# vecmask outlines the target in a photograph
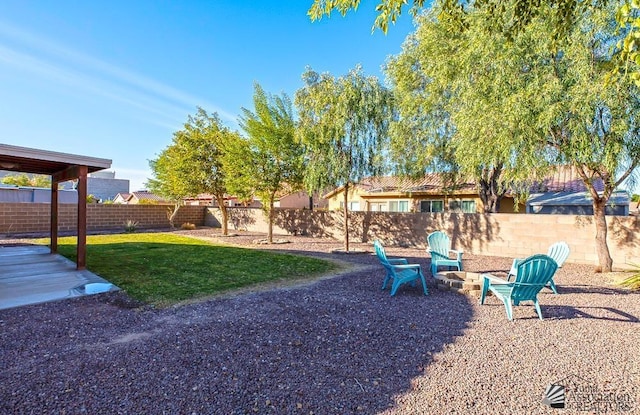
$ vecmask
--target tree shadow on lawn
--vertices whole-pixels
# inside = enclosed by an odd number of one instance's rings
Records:
[[[96,299],[69,303],[67,314],[89,313],[102,330],[85,338],[82,326],[91,323],[81,318],[75,320],[63,317],[48,321],[48,330],[81,333],[74,338],[57,342],[52,350],[25,349],[26,357],[46,353],[57,356],[48,360],[37,376],[30,375],[23,365],[9,372],[0,389],[6,410],[20,411],[24,401],[20,396],[29,393],[30,405],[57,412],[78,408],[79,401],[89,414],[113,410],[129,414],[153,407],[153,412],[246,414],[251,413],[312,413],[321,414],[376,413],[395,407],[395,397],[411,390],[413,380],[434,362],[434,356],[463,335],[473,315],[469,297],[431,289],[428,296],[422,295],[421,288],[404,285],[394,297],[379,289],[385,272],[381,269],[353,273],[301,287],[267,291],[218,299],[173,309],[138,311],[118,309],[119,322],[110,320],[108,314],[115,309],[102,303],[103,310],[95,310]],[[70,384],[75,393],[56,393],[56,400],[49,399],[56,385]],[[13,324],[11,319],[1,315],[5,325]],[[137,322],[128,324],[129,317]]]

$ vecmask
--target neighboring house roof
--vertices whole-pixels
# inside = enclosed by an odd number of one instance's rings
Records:
[[[130,200],[134,198],[140,201],[140,200],[144,200],[157,202],[162,203],[168,203],[168,201],[160,196],[152,193],[148,191],[135,191],[130,193],[131,197],[127,200]]]
[[[119,198],[125,201],[129,199],[131,195],[131,193],[123,192],[115,194],[117,195],[114,197],[116,198],[120,197]]]
[[[199,194],[194,197],[193,196],[189,197],[185,197],[182,199],[187,200],[205,200],[209,201],[214,199],[214,196],[211,194],[206,193],[203,193]]]
[[[377,193],[424,193],[428,194],[457,193],[474,193],[478,190],[474,180],[459,180],[455,183],[449,183],[445,174],[441,173],[430,173],[421,178],[415,179],[396,176],[369,177],[356,184],[355,187],[371,196]],[[529,193],[564,192],[574,193],[587,191],[586,186],[574,167],[570,166],[559,166],[546,178],[540,181],[534,181],[529,188]],[[340,186],[324,195],[323,198],[330,198],[343,191],[344,186]],[[602,179],[596,179],[594,183],[596,190],[600,192],[604,190]]]
[[[576,169],[572,166],[561,166],[553,171],[549,176],[541,181],[537,181],[533,183],[530,189],[530,193],[549,192],[584,192],[588,190],[582,179],[579,175]],[[601,192],[604,190],[604,182],[599,178],[593,181],[596,191]]]
[[[562,205],[583,206],[592,206],[593,200],[588,192],[547,192],[545,193],[535,193],[531,194],[526,203],[532,206],[542,206],[553,205],[558,206]],[[608,201],[606,205],[629,205],[629,194],[625,191],[614,191]]]
[[[424,193],[433,194],[442,193],[443,191],[455,193],[472,193],[476,191],[476,186],[474,182],[462,180],[455,183],[449,183],[445,175],[440,173],[429,173],[422,177],[416,179],[398,176],[367,177],[354,186],[369,195],[388,193]],[[322,196],[325,198],[329,198],[342,191],[345,186],[341,186]]]

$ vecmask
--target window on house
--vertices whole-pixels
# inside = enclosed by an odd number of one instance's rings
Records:
[[[475,201],[471,200],[463,200],[462,203],[462,212],[465,213],[476,213],[476,206]]]
[[[449,210],[453,212],[470,213],[476,213],[476,205],[474,200],[453,200],[449,202]]]
[[[373,203],[370,203],[370,211],[377,212],[382,212],[387,210],[386,207],[386,202],[377,202]]]
[[[359,202],[355,202],[351,201],[353,202],[348,202],[348,205],[349,211],[358,211],[360,210],[360,206]],[[340,209],[343,210],[344,208],[344,202],[342,201],[340,201]]]
[[[398,201],[389,201],[389,211],[392,212],[408,212],[409,210],[409,202],[405,200],[403,200]]]
[[[442,200],[424,200],[420,202],[420,212],[434,213],[443,212],[444,210],[444,204]]]

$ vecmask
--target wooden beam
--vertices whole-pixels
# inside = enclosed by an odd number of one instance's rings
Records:
[[[84,168],[85,173],[85,177],[88,170],[87,166],[82,166],[74,165],[67,168],[63,170],[57,172],[52,175],[52,184],[57,184],[57,183],[75,179],[79,178],[81,173],[81,169]]]
[[[77,188],[78,198],[77,221],[77,269],[82,270],[86,268],[86,244],[87,222],[86,218],[87,214],[87,180],[88,166],[74,166],[78,174],[78,183]]]
[[[50,219],[50,250],[52,254],[57,253],[58,233],[58,183],[52,180],[51,187]]]

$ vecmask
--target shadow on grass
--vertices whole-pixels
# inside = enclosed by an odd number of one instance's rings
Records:
[[[25,403],[21,396],[30,396],[29,407],[44,408],[52,412],[74,412],[80,402],[87,413],[109,412],[116,408],[122,413],[134,413],[152,404],[154,412],[247,414],[256,413],[375,414],[396,406],[396,397],[412,390],[412,380],[433,364],[437,354],[463,334],[473,316],[473,308],[468,297],[431,289],[428,296],[421,295],[421,288],[405,284],[394,297],[379,288],[385,273],[381,267],[319,281],[309,286],[268,291],[214,300],[172,309],[137,311],[118,309],[104,303],[107,296],[66,303],[66,307],[42,305],[31,313],[44,313],[47,306],[54,307],[57,318],[43,320],[38,343],[33,344],[33,337],[19,328],[23,316],[17,312],[0,314],[4,327],[0,340],[7,340],[13,363],[3,373],[0,394],[6,398],[0,408],[19,413]],[[19,360],[47,354],[55,356],[34,377]],[[81,387],[51,400],[55,387],[70,380]],[[56,333],[77,333],[73,339]],[[78,318],[80,313],[92,316],[91,320]]]
[[[264,283],[311,278],[336,269],[335,264],[316,258],[295,256],[284,252],[272,252],[228,246],[214,245],[183,237],[186,243],[133,241],[107,242],[94,242],[87,245],[87,268],[116,285],[138,300],[159,305],[166,305],[195,298],[208,296],[231,290]],[[71,260],[75,260],[75,245],[59,245],[59,252]]]

